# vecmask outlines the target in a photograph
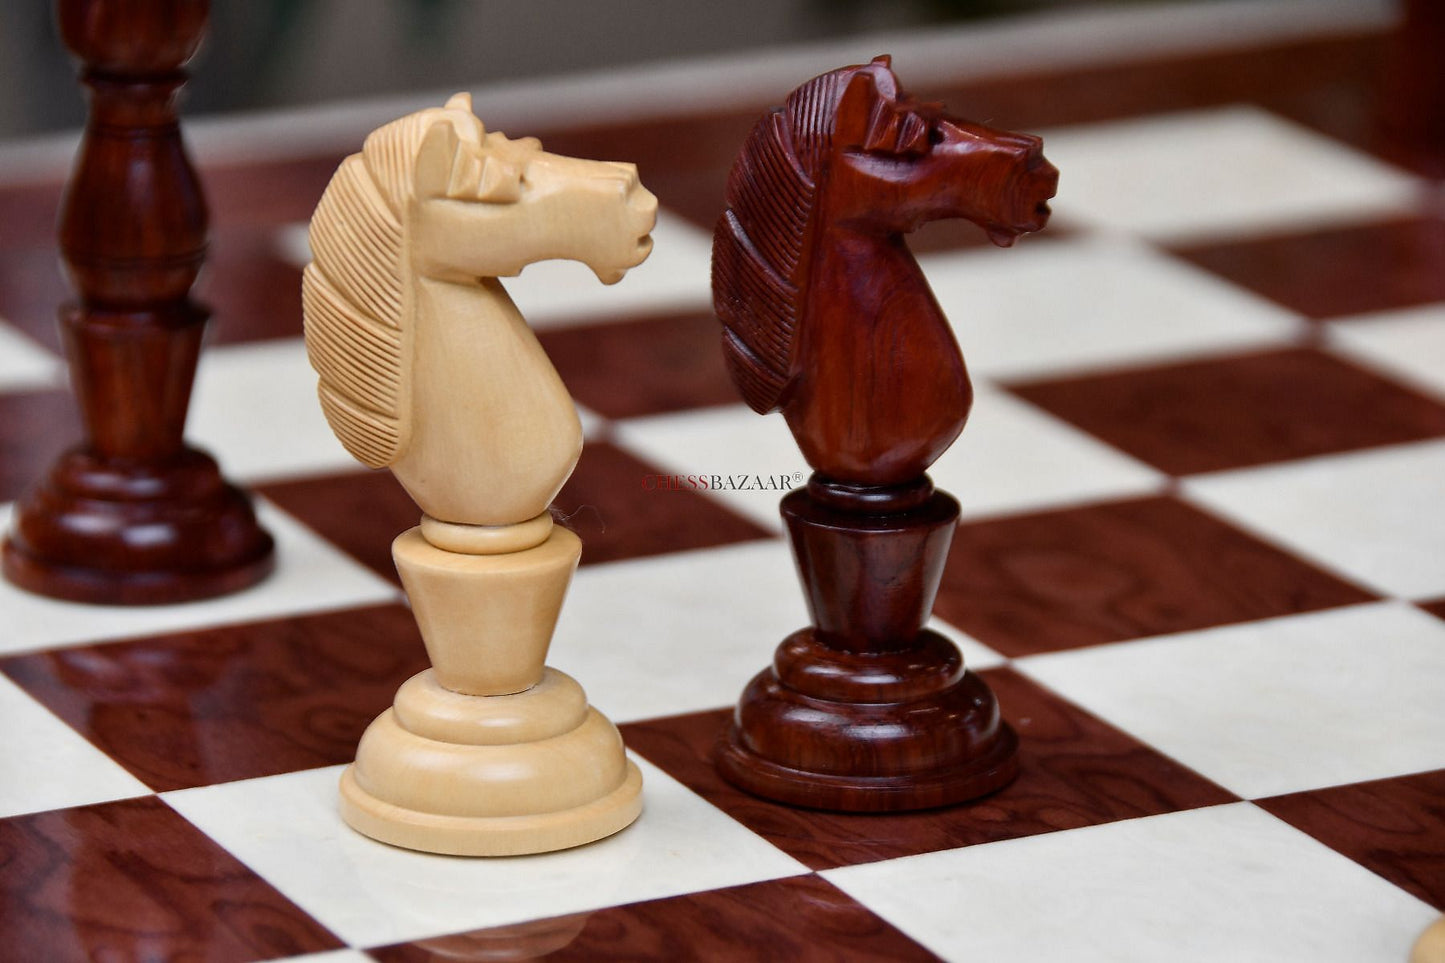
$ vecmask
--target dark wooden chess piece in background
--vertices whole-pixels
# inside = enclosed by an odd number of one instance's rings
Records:
[[[933,487],[925,471],[961,433],[971,405],[972,391],[954,335],[901,236],[931,219],[966,217],[1002,246],[1045,225],[1058,177],[1036,138],[965,123],[904,95],[885,57],[830,73],[801,86],[755,126],[729,177],[726,209],[714,236],[713,289],[729,368],[747,403],[761,414],[780,409],[814,472],[806,488],[785,496],[781,506],[814,625],[790,635],[744,693],[717,757],[723,776],[748,791],[795,805],[855,811],[907,810],[945,805],[995,791],[1016,775],[1016,736],[1001,720],[991,690],[965,668],[955,645],[926,628],[959,512],[956,501]]]
[[[207,216],[204,195],[181,142],[174,97],[186,79],[182,69],[200,43],[208,11],[207,0],[59,0],[59,25],[66,44],[83,62],[81,77],[90,94],[90,117],[61,215],[60,244],[79,303],[61,307],[60,325],[74,390],[87,433],[18,504],[4,552],[5,576],[28,590],[78,601],[133,604],[174,602],[220,594],[250,585],[271,571],[273,540],[258,525],[247,496],[225,482],[213,458],[185,445],[182,435],[207,314],[188,295],[205,259]]]
[[[1433,0],[1403,0],[1401,17],[1391,36],[1383,71],[1378,116],[1380,146],[1388,157],[1428,177],[1438,179],[1445,178],[1445,60],[1440,55],[1445,39],[1445,6]]]

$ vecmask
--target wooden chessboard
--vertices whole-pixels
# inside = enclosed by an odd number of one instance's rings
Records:
[[[1041,134],[1063,175],[1053,226],[1005,252],[970,227],[921,232],[915,247],[965,351],[979,395],[969,428],[932,474],[964,506],[935,613],[993,689],[1022,741],[1022,776],[976,805],[906,815],[848,816],[788,809],[745,796],[719,781],[707,759],[734,699],[784,635],[807,621],[775,506],[805,470],[784,427],[741,406],[724,373],[708,301],[709,238],[727,165],[761,104],[542,130],[552,151],[635,161],[665,207],[651,261],[605,292],[576,265],[530,267],[512,289],[579,403],[590,442],[558,504],[586,547],[550,656],[618,723],[647,783],[643,818],[618,836],[571,852],[492,860],[437,857],[390,848],[352,833],[336,816],[336,781],[363,728],[425,659],[390,562],[389,543],[418,513],[389,475],[359,470],[325,428],[299,336],[302,226],[341,153],[287,148],[295,128],[250,121],[269,159],[202,158],[213,214],[213,254],[201,294],[217,314],[195,390],[189,435],[251,489],[278,547],[278,571],[260,587],[212,602],[120,610],[58,603],[0,585],[0,954],[18,961],[169,959],[379,961],[498,959],[600,960],[1403,961],[1413,939],[1445,906],[1445,234],[1441,190],[1378,152],[1371,122],[1384,35],[1372,26],[1334,34],[915,85],[962,114]],[[64,166],[0,184],[0,497],[12,500],[79,431],[58,360],[53,219]]]

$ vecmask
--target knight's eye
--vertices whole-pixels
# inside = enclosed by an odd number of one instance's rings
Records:
[[[930,146],[935,146],[943,142],[945,138],[943,131],[938,125],[931,125],[928,130],[928,142]]]

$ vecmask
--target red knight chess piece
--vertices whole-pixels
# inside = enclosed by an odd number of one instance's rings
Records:
[[[999,246],[1045,226],[1058,177],[1036,138],[961,121],[903,94],[886,57],[823,75],[800,87],[755,126],[729,175],[726,209],[714,236],[713,285],[728,366],[747,403],[760,414],[780,409],[814,472],[806,488],[786,496],[781,505],[814,625],[790,635],[745,692],[717,757],[723,776],[751,792],[801,806],[862,811],[919,809],[954,803],[997,790],[1017,774],[1016,743],[984,681],[966,671],[955,645],[926,628],[959,511],[953,498],[934,489],[925,472],[960,434],[972,403],[971,388],[959,347],[902,235],[933,219],[964,218],[977,222]]]

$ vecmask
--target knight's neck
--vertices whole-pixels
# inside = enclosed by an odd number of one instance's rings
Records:
[[[927,285],[922,273],[901,235],[868,233],[848,228],[830,230],[819,239],[811,267],[810,286],[814,297],[808,306],[810,314],[820,307],[832,311],[834,302],[847,304],[849,312],[856,317],[879,320],[898,293],[898,285]]]
[[[536,338],[495,278],[463,286],[423,277],[409,291],[411,306],[411,440],[393,470],[428,515],[442,520],[475,525],[512,524],[543,512],[574,466],[582,443],[575,406]]]
[[[920,477],[961,431],[972,398],[967,373],[949,327],[912,255],[897,236],[872,236],[836,229],[825,234],[810,266],[805,314],[800,324],[804,339],[802,372],[784,415],[810,465],[830,478],[870,485],[897,485]]]

